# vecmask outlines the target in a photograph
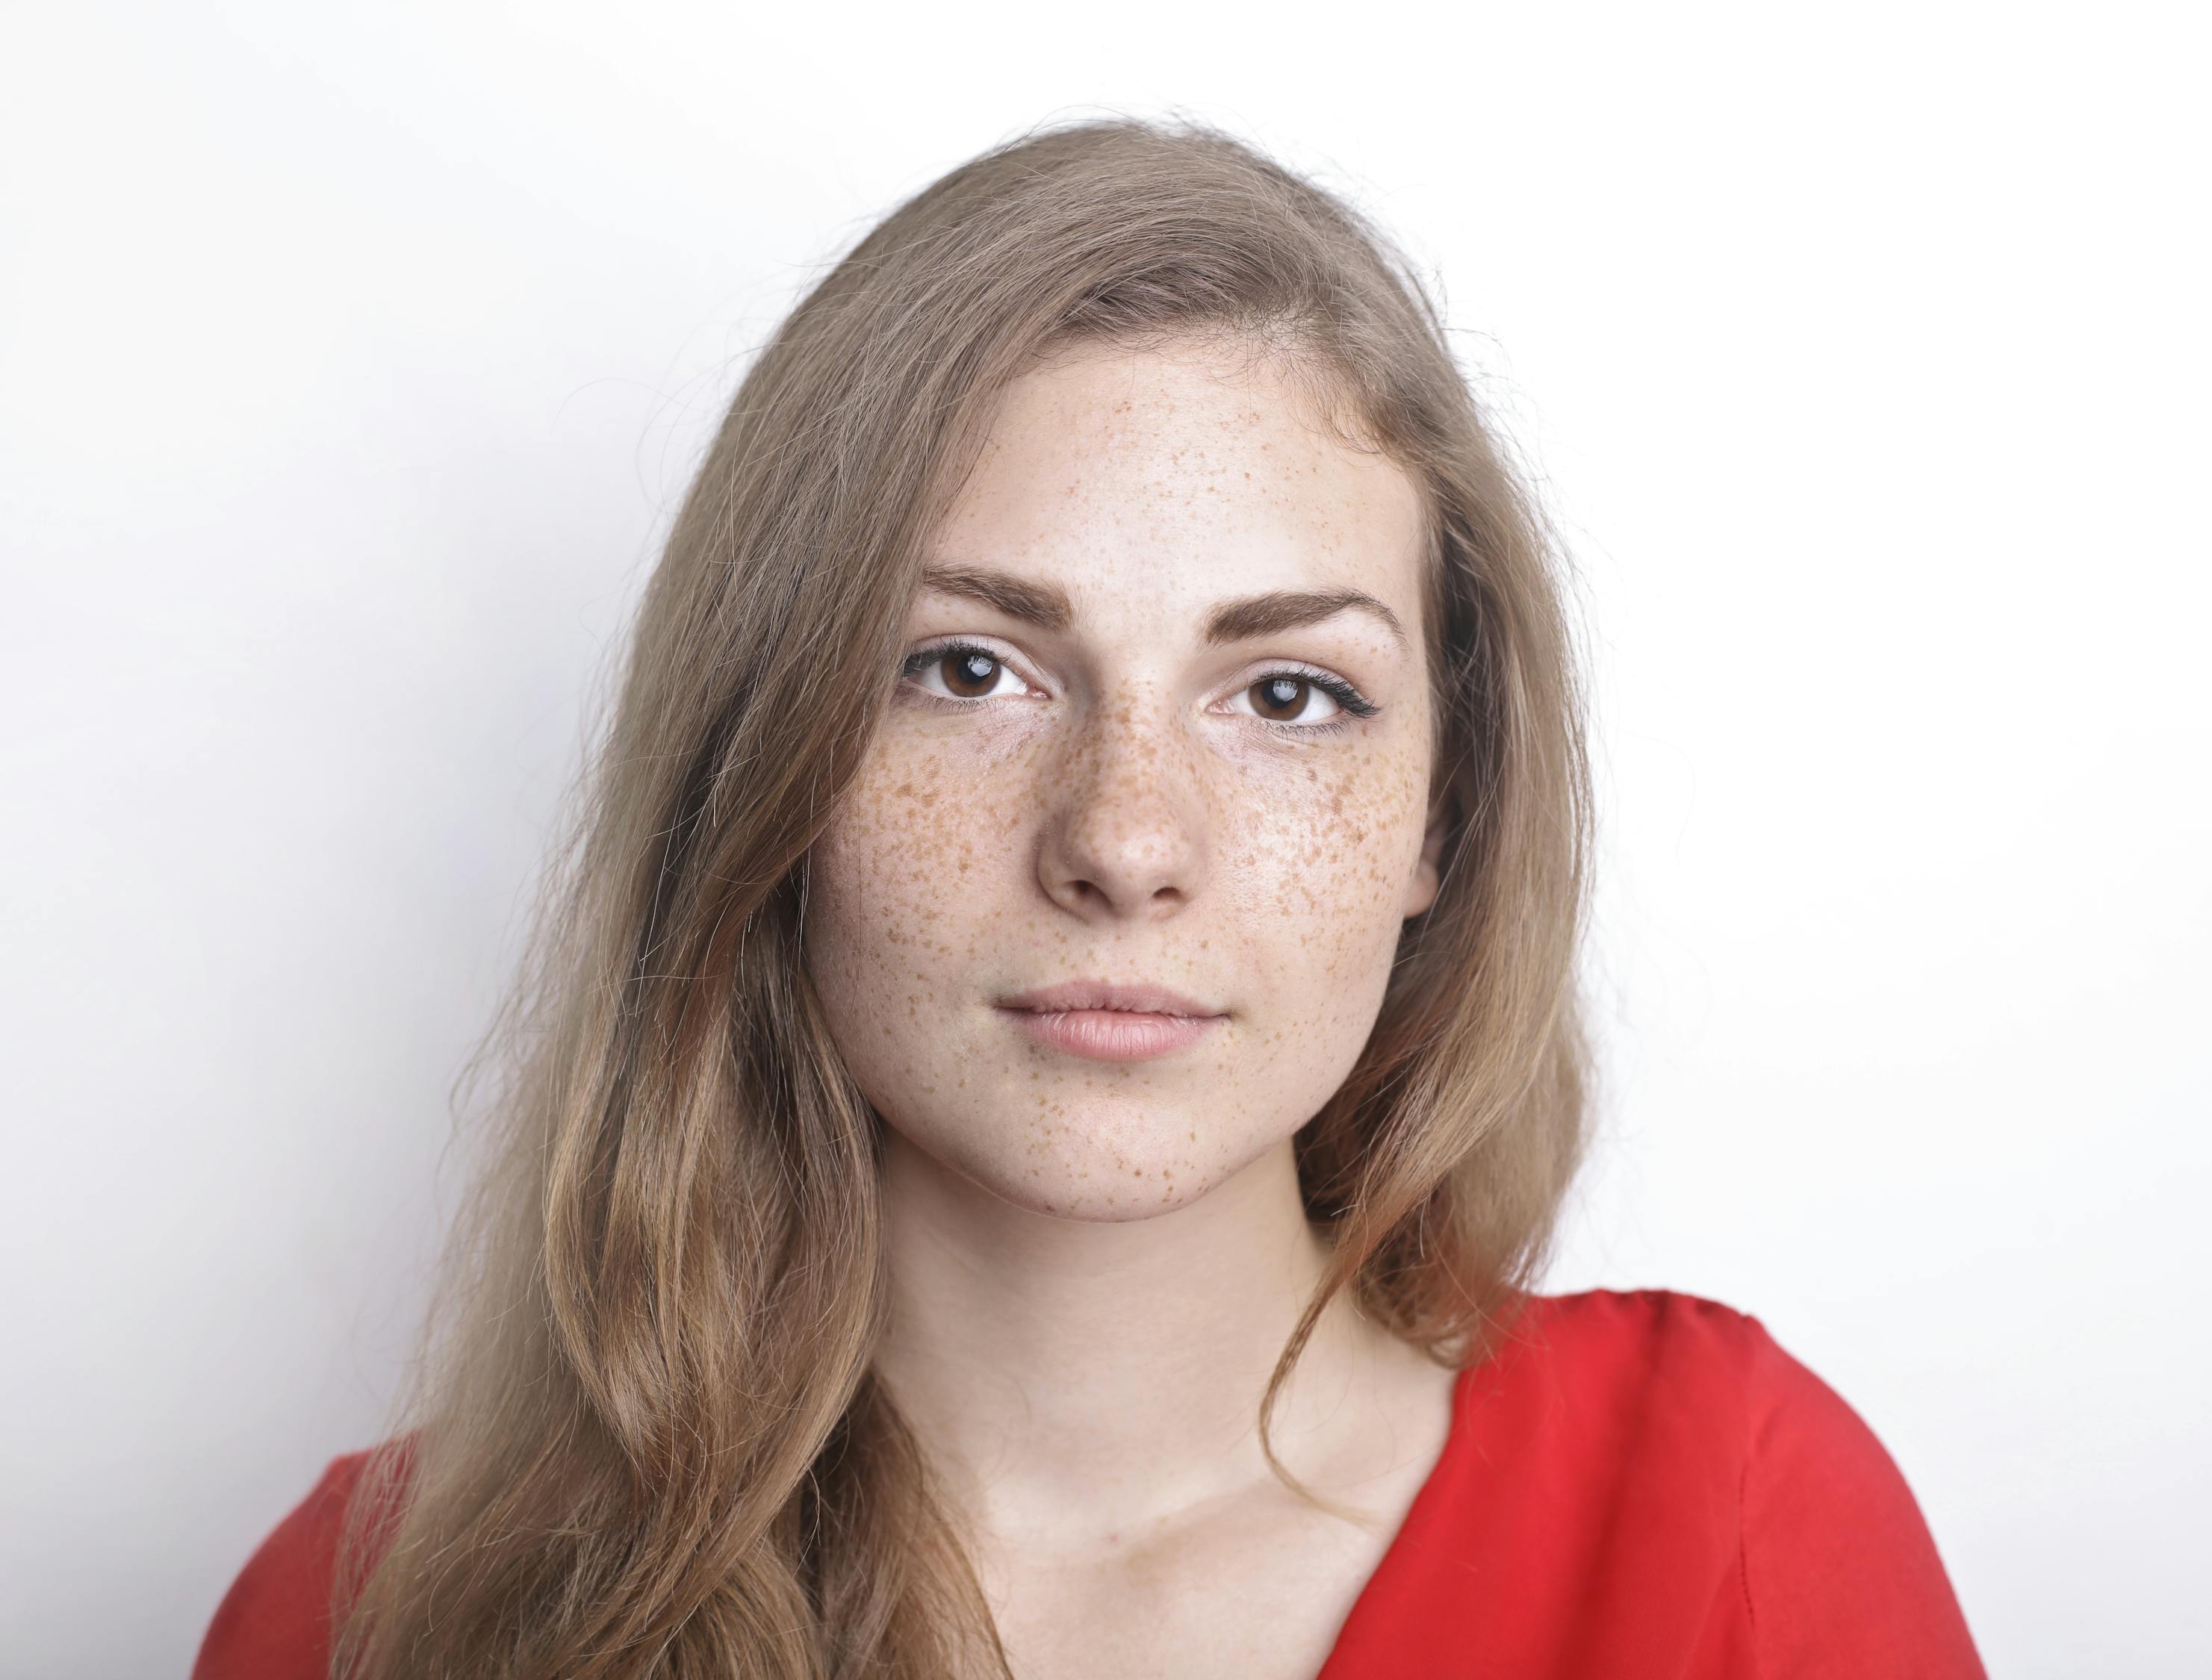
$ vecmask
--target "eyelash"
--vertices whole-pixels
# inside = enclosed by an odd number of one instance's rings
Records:
[[[1309,683],[1328,695],[1340,707],[1340,716],[1322,724],[1298,724],[1263,718],[1255,719],[1279,736],[1304,737],[1340,733],[1381,710],[1344,680],[1321,670],[1292,664],[1264,672],[1246,687],[1283,676]],[[955,638],[923,646],[908,654],[900,668],[901,681],[909,681],[930,666],[955,653],[979,655],[1005,668],[1012,668],[994,649],[972,640]],[[964,709],[984,703],[983,696],[968,700],[927,694],[924,697],[939,705]]]

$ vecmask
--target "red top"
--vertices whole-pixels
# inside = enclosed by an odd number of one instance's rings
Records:
[[[1602,1291],[1535,1298],[1504,1349],[1458,1380],[1452,1434],[1380,1565],[1354,1604],[1317,1680],[1640,1680],[1987,1679],[1925,1521],[1893,1460],[1856,1412],[1749,1317],[1712,1301],[1665,1290]],[[249,1561],[215,1613],[192,1680],[323,1680],[328,1660],[327,1600],[338,1518],[364,1459],[340,1457]]]

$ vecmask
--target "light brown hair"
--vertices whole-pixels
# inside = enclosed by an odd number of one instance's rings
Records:
[[[1382,448],[1418,482],[1427,506],[1426,651],[1437,701],[1434,805],[1449,822],[1436,901],[1407,924],[1379,1018],[1355,1070],[1295,1137],[1302,1194],[1333,1248],[1328,1275],[1272,1374],[1261,1428],[1328,1297],[1348,1285],[1363,1310],[1446,1365],[1487,1357],[1531,1286],[1585,1143],[1585,1065],[1573,978],[1589,827],[1579,695],[1558,545],[1481,415],[1426,289],[1393,243],[1346,203],[1203,124],[1109,118],[1035,130],[960,166],[896,209],[812,288],[757,357],[689,490],[650,583],[515,986],[470,1068],[495,1071],[491,1161],[458,1233],[448,1300],[404,1431],[373,1456],[337,1588],[347,1620],[332,1672],[396,1677],[915,1677],[1006,1671],[961,1537],[870,1362],[887,1299],[875,1174],[878,1123],[843,1067],[800,959],[807,853],[859,765],[890,694],[924,546],[973,462],[1000,392],[1057,348],[1241,341],[1306,379],[1345,437]]]

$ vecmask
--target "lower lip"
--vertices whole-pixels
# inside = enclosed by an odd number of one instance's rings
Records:
[[[1050,1012],[1003,1009],[1035,1041],[1070,1053],[1104,1061],[1133,1061],[1160,1056],[1193,1045],[1225,1017],[1172,1016],[1156,1013],[1092,1009]]]

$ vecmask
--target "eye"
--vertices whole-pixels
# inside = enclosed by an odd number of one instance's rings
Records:
[[[1269,672],[1238,692],[1252,699],[1251,715],[1287,734],[1331,733],[1350,726],[1352,719],[1370,717],[1380,709],[1345,681],[1318,670],[1292,667]]]
[[[1314,679],[1291,671],[1271,675],[1247,686],[1242,692],[1253,697],[1255,712],[1266,721],[1281,723],[1316,723],[1326,721],[1343,709]],[[1311,707],[1316,701],[1325,702],[1327,709],[1316,714]]]
[[[915,682],[925,694],[957,702],[979,701],[1020,692],[1024,685],[1012,668],[988,647],[969,641],[941,643],[915,651],[902,663],[902,678]],[[1000,678],[1012,678],[1012,688],[1000,688]],[[942,686],[934,688],[922,677],[935,676]]]

